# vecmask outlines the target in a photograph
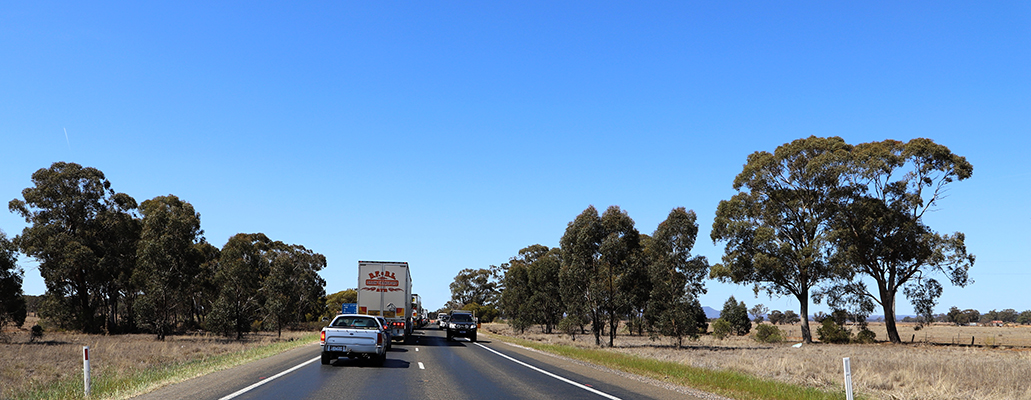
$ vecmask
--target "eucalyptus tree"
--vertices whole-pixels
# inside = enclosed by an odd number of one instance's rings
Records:
[[[943,289],[934,275],[943,275],[954,285],[961,287],[971,283],[968,273],[976,258],[967,252],[964,233],[940,234],[924,224],[924,215],[938,205],[951,183],[970,178],[973,166],[964,158],[929,139],[919,138],[905,143],[893,140],[860,144],[852,152],[852,166],[847,177],[852,186],[862,189],[852,195],[834,218],[833,237],[836,251],[833,260],[841,267],[838,282],[826,291],[840,298],[851,296],[875,301],[882,307],[889,340],[898,344],[901,340],[896,326],[895,309],[898,292],[901,288],[921,315],[929,315]],[[875,287],[867,288],[864,278],[872,279]]]
[[[269,269],[268,275],[263,278],[260,290],[262,302],[260,312],[267,327],[275,329],[280,337],[284,326],[292,323],[313,320],[325,313],[325,280],[317,273],[326,267],[326,257],[300,245],[288,245],[282,242],[276,241],[271,244],[267,253]]]
[[[500,286],[504,287],[500,297],[501,309],[513,324],[513,327],[521,331],[533,324],[538,323],[544,326],[546,332],[550,332],[552,327],[559,321],[555,315],[561,315],[562,309],[558,291],[558,266],[554,257],[554,252],[546,246],[535,244],[520,250],[518,256],[510,259]]]
[[[510,265],[505,274],[503,280],[506,289],[501,292],[500,308],[514,329],[522,332],[532,324],[532,316],[529,310],[530,305],[529,300],[532,294],[529,285],[529,277],[526,265],[520,262],[515,262]]]
[[[30,225],[14,240],[23,252],[39,261],[39,269],[47,287],[45,316],[64,326],[86,332],[95,332],[100,330],[105,312],[101,307],[105,304],[117,305],[119,295],[128,288],[118,287],[118,283],[126,281],[131,274],[135,252],[132,247],[137,239],[133,235],[138,233],[137,220],[131,215],[137,204],[131,196],[113,191],[110,183],[101,171],[73,163],[55,162],[50,168],[37,170],[32,176],[34,186],[22,190],[23,198],[9,201],[9,209],[23,217]],[[117,310],[110,310],[110,316],[114,316]]]
[[[6,236],[4,232],[0,229],[0,331],[8,324],[12,323],[19,327],[23,325],[27,315],[26,304],[22,287],[24,272],[16,266],[17,254],[17,248]]]
[[[535,323],[543,325],[545,333],[551,333],[561,320],[565,309],[561,299],[560,278],[560,273],[562,262],[562,252],[560,248],[551,248],[544,254],[538,256],[528,267],[528,283],[531,294],[528,302],[530,306],[531,320]]]
[[[590,321],[597,346],[601,344],[600,337],[604,321],[601,308],[602,300],[602,288],[597,285],[600,274],[600,255],[599,250],[602,239],[605,235],[601,220],[596,209],[591,205],[569,223],[564,234],[560,240],[560,245],[564,256],[560,276],[560,282],[563,301],[566,305],[568,315],[580,321]]]
[[[135,310],[138,321],[151,327],[162,341],[177,323],[188,318],[192,311],[191,296],[194,291],[194,278],[200,274],[202,255],[195,245],[203,241],[200,217],[191,204],[173,195],[155,197],[142,203],[140,209],[142,216],[142,229],[137,250],[137,265],[132,279],[142,293],[135,301]]]
[[[619,322],[637,303],[642,310],[647,302],[647,297],[634,296],[634,288],[638,285],[648,285],[646,267],[641,261],[641,252],[640,235],[628,213],[617,206],[611,206],[600,216],[604,235],[599,245],[600,277],[602,282],[596,282],[596,286],[600,287],[603,301],[601,305],[607,317],[609,326],[609,347],[613,346]]]
[[[779,146],[774,153],[760,151],[749,155],[741,173],[735,178],[733,186],[737,193],[730,199],[719,202],[711,234],[713,242],[727,242],[722,262],[712,266],[710,276],[726,282],[753,284],[757,293],[762,290],[771,295],[791,295],[800,303],[803,340],[808,343],[812,341],[808,317],[810,290],[831,277],[834,270],[828,261],[830,224],[838,209],[840,200],[853,189],[842,182],[842,176],[848,171],[851,146],[839,137],[822,138],[813,136]]]
[[[659,224],[652,236],[645,241],[645,252],[647,256],[651,281],[649,296],[645,316],[651,326],[657,328],[659,333],[676,338],[679,347],[683,337],[696,337],[705,330],[706,322],[705,315],[697,299],[699,295],[705,293],[704,280],[708,272],[708,262],[703,256],[691,256],[691,251],[695,243],[698,231],[697,218],[695,213],[680,207],[672,210],[665,221]]]
[[[456,276],[454,280],[449,286],[452,293],[452,300],[456,301],[460,306],[468,304],[476,304],[486,306],[494,306],[500,295],[498,288],[498,281],[494,280],[495,275],[492,269],[481,268],[479,269],[472,269],[468,268],[460,271]]]
[[[582,311],[590,317],[597,345],[601,344],[600,337],[606,322],[609,326],[609,346],[613,345],[619,321],[626,313],[632,300],[627,285],[639,274],[644,273],[644,265],[639,262],[641,253],[640,236],[628,214],[617,206],[610,206],[600,218],[595,208],[590,206],[569,224],[560,242],[564,257],[562,278],[563,300],[575,307],[585,307]],[[573,313],[578,315],[579,311],[574,308]]]
[[[204,325],[205,318],[210,311],[213,303],[217,299],[220,290],[215,281],[215,275],[219,268],[221,250],[208,242],[203,240],[193,245],[194,254],[199,256],[200,265],[196,275],[192,277],[192,281],[190,286],[189,301],[191,305],[191,310],[188,322],[191,328],[198,328]]]
[[[270,268],[267,254],[272,246],[272,241],[263,233],[247,234],[239,233],[230,238],[221,250],[217,269],[214,279],[219,292],[205,321],[209,329],[228,336],[233,335],[238,339],[251,330],[251,323],[258,318],[258,312],[263,304],[261,293],[263,278],[269,275]]]

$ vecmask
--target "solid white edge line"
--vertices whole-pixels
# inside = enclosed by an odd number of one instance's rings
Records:
[[[262,385],[314,362],[321,359],[321,356],[304,362],[271,377],[262,380],[245,388],[219,399],[220,400],[227,400],[232,399],[241,395]]]
[[[541,373],[582,389],[613,400],[621,400],[620,398],[606,393],[580,383],[568,379],[528,364],[513,358],[481,344],[474,342],[478,346],[516,363]]]

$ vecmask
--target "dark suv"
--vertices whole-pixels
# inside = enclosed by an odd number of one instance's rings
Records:
[[[451,341],[455,337],[464,337],[469,338],[470,341],[475,342],[477,334],[477,323],[470,312],[465,312],[453,311],[446,325],[446,337],[447,341]]]

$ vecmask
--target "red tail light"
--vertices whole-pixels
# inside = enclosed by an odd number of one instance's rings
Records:
[[[381,333],[379,333],[378,336],[377,344],[382,346],[384,338],[385,335]]]
[[[320,334],[320,340],[321,342],[325,342],[326,337],[326,333],[323,329]]]

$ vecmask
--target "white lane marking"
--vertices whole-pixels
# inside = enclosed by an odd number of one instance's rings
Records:
[[[262,380],[236,392],[221,398],[218,400],[227,400],[232,399],[241,395],[262,385],[314,362],[320,360],[321,356],[304,362],[271,377]]]
[[[576,382],[552,373],[515,359],[479,343],[473,342],[478,346],[516,363],[541,373],[582,389],[596,394],[603,397],[614,400],[622,400],[615,396],[605,393],[581,383]]]
[[[415,351],[418,352],[419,350],[418,346],[417,348],[416,346]]]
[[[422,362],[418,362],[418,364],[419,368],[424,370],[425,368],[424,364]]]

